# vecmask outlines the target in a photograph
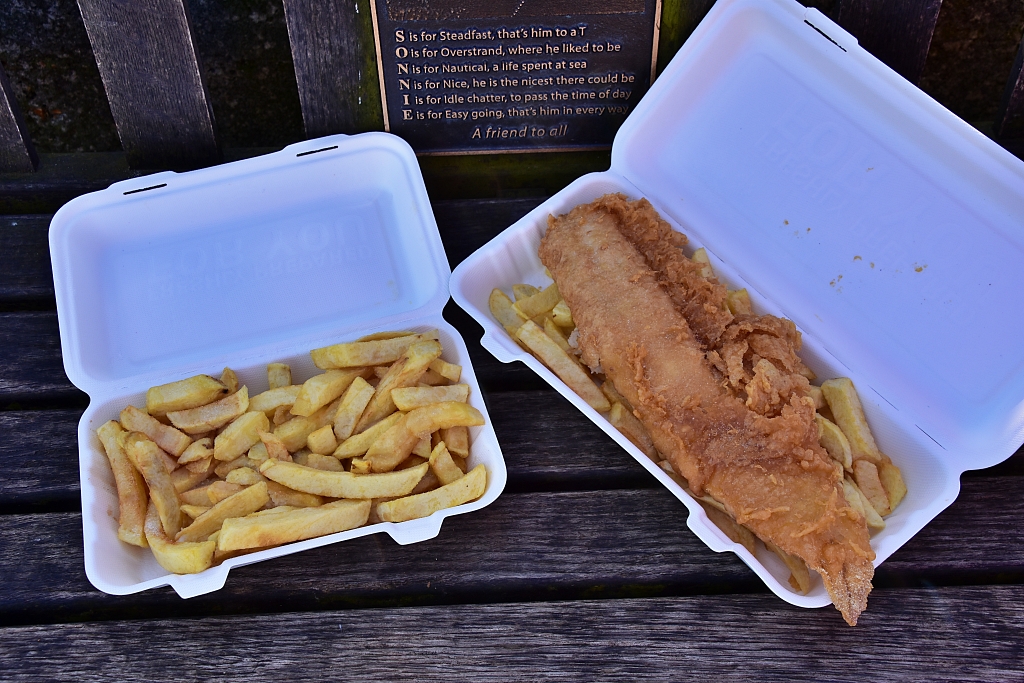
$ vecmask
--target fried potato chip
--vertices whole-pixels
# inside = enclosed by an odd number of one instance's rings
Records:
[[[824,398],[824,394],[819,386],[809,385],[809,395],[814,402],[815,411],[820,411],[828,406]]]
[[[699,501],[710,521],[718,527],[730,540],[743,546],[753,555],[756,551],[755,536],[750,530],[736,522],[731,515],[704,501]]]
[[[166,415],[173,425],[187,434],[198,434],[210,431],[222,427],[246,412],[249,407],[248,387],[242,386],[239,390],[219,400],[199,407],[177,411],[170,411]]]
[[[726,303],[731,313],[736,316],[743,315],[752,315],[752,307],[749,295],[746,289],[738,289],[740,290],[728,291],[726,295]]]
[[[766,547],[780,558],[791,572],[791,576],[789,582],[792,587],[800,593],[805,594],[810,590],[811,584],[809,571],[803,560],[786,552],[770,541],[764,541]]]
[[[518,338],[549,368],[576,393],[595,409],[601,412],[608,412],[612,408],[606,397],[581,367],[574,361],[532,321],[528,321],[519,328]]]
[[[550,317],[544,319],[542,327],[549,338],[557,344],[570,359],[578,362],[574,355],[566,337],[561,330],[553,321]]]
[[[332,424],[328,424],[310,434],[307,439],[307,447],[315,454],[327,455],[333,453],[337,447],[338,443],[334,433]]]
[[[217,546],[219,550],[230,550],[268,547],[348,530],[366,524],[371,504],[369,500],[346,501],[333,502],[319,507],[281,511],[271,510],[244,517],[226,520],[218,537]]]
[[[201,473],[207,476],[213,462],[212,454],[205,458],[185,464],[184,468],[189,472],[197,475]],[[172,474],[172,482],[173,480],[173,472]]]
[[[713,278],[714,274],[710,261],[705,248],[702,247],[696,250],[690,259],[696,263],[701,265],[700,274],[702,277],[709,278]]]
[[[315,431],[333,422],[334,416],[340,403],[340,398],[334,402],[321,408],[308,417],[304,416],[295,417],[289,421],[275,427],[273,433],[285,446],[289,452],[294,452],[305,446],[309,435]]]
[[[360,456],[366,453],[373,443],[396,424],[400,419],[404,418],[404,414],[396,412],[366,430],[347,439],[340,444],[332,455],[337,458],[342,459]]]
[[[377,423],[396,410],[391,394],[392,390],[415,385],[419,377],[427,370],[429,363],[440,356],[442,349],[437,341],[427,340],[410,345],[399,359],[393,364],[377,386],[374,394],[356,425],[354,432],[358,433]]]
[[[233,484],[223,481],[216,481],[205,488],[210,505],[215,505],[221,501],[243,490],[245,487],[237,484]]]
[[[882,461],[878,466],[878,472],[880,481],[888,496],[890,504],[890,510],[895,510],[907,493],[907,488],[905,484],[900,471],[885,454],[882,454]]]
[[[204,506],[185,504],[181,504],[181,511],[193,519],[198,517],[210,509],[210,506]]]
[[[293,415],[307,417],[341,396],[357,377],[369,377],[373,370],[369,368],[356,368],[352,369],[340,369],[328,370],[321,374],[312,377],[304,383],[291,409]]]
[[[259,439],[258,432],[269,430],[269,421],[264,413],[251,411],[245,413],[237,418],[221,431],[214,440],[214,457],[221,461],[229,461],[247,452]]]
[[[885,522],[872,505],[852,480],[848,477],[843,479],[844,494],[850,507],[861,513],[865,518],[867,525],[870,530],[877,531],[885,528]]]
[[[443,359],[438,358],[431,361],[428,367],[429,370],[437,373],[450,382],[454,383],[458,383],[461,378],[462,366],[444,361]]]
[[[533,295],[516,301],[512,307],[520,316],[526,319],[532,319],[540,315],[550,312],[561,299],[558,289],[557,284],[553,283],[543,290]]]
[[[865,459],[877,465],[882,459],[869,427],[858,395],[851,380],[847,378],[837,378],[825,381],[821,385],[822,392],[836,422],[848,439],[854,460]]]
[[[541,291],[538,287],[532,285],[520,283],[512,285],[513,297],[517,302],[537,294]]]
[[[355,340],[357,342],[361,342],[394,339],[400,337],[404,337],[417,334],[415,332],[409,331],[383,331],[365,335]]]
[[[882,518],[891,512],[889,497],[880,480],[877,465],[867,460],[856,460],[853,466],[853,477],[860,491]]]
[[[439,333],[436,329],[423,334],[408,335],[387,339],[342,343],[310,351],[312,359],[316,367],[324,369],[377,366],[393,362],[403,356],[410,346],[420,342],[439,339]]]
[[[150,503],[145,523],[146,539],[159,565],[171,573],[180,574],[197,573],[209,568],[212,564],[216,543],[212,541],[188,543],[173,543],[162,527],[161,518],[155,505]]]
[[[162,459],[162,452],[158,445],[140,432],[130,432],[125,440],[125,452],[131,461],[142,475],[148,485],[150,500],[156,507],[163,530],[170,537],[177,533],[180,528],[180,501]]]
[[[147,392],[146,399],[146,412],[153,416],[162,416],[168,412],[193,408],[212,402],[228,394],[229,390],[225,384],[207,375],[198,375],[186,379],[150,388]]]
[[[431,471],[435,474],[442,485],[446,485],[464,476],[464,472],[456,465],[449,452],[443,440],[431,452],[428,460]]]
[[[247,410],[263,412],[270,418],[280,408],[284,407],[290,410],[302,389],[302,385],[288,385],[270,389],[254,396],[250,400]]]
[[[466,384],[455,384],[457,385],[422,387],[405,387],[392,390],[392,399],[399,410],[408,411],[434,403],[451,401],[464,402],[468,400],[470,387]]]
[[[852,471],[853,461],[850,444],[843,432],[835,423],[816,413],[815,417],[818,428],[820,444],[836,462],[840,463],[846,471]]]
[[[499,289],[495,288],[492,292],[489,298],[489,307],[492,314],[505,329],[512,338],[521,344],[518,339],[517,334],[518,328],[527,320],[513,308],[513,302],[504,292]]]
[[[354,498],[365,499],[407,495],[428,470],[427,463],[410,469],[380,474],[354,474],[350,472],[329,472],[301,466],[297,464],[269,460],[261,466],[261,474],[271,480],[298,491],[320,495],[332,498]]]
[[[184,465],[213,456],[213,439],[206,437],[195,441],[178,457],[178,465]]]
[[[239,384],[237,375],[231,368],[225,367],[222,373],[220,380],[228,389],[230,393],[238,392]]]
[[[247,453],[247,457],[254,462],[260,464],[270,457],[267,447],[262,441],[262,434],[267,434],[265,431],[259,434],[261,437],[261,441],[253,445]]]
[[[457,426],[439,430],[440,440],[444,441],[449,452],[457,457],[466,458],[469,456],[469,434],[468,427],[462,426]]]
[[[376,390],[363,377],[356,377],[343,395],[333,421],[333,428],[336,439],[340,442],[350,437],[360,416]]]
[[[292,461],[292,457],[285,443],[276,435],[268,432],[262,431],[258,435],[267,452],[268,458],[289,462]]]
[[[224,480],[229,483],[236,484],[242,486],[251,486],[266,480],[259,474],[257,470],[249,467],[239,467],[229,472]]]
[[[324,504],[324,499],[318,495],[297,491],[273,481],[267,481],[268,491],[274,506],[288,506],[298,508],[317,507]]]
[[[565,330],[571,330],[575,327],[575,323],[572,317],[570,309],[564,300],[560,300],[551,311],[551,316],[554,323]]]
[[[176,457],[180,456],[192,442],[192,438],[173,427],[163,424],[150,415],[143,412],[133,406],[129,405],[120,413],[120,422],[126,431],[143,433],[163,450]]]
[[[487,473],[482,463],[459,479],[432,491],[407,496],[378,504],[377,515],[384,522],[398,522],[425,517],[437,511],[470,502],[482,496],[486,488]]]
[[[610,403],[613,404],[617,402],[622,404],[625,409],[631,413],[633,410],[632,406],[615,388],[611,380],[606,380],[601,384],[600,388]]]
[[[212,483],[206,484],[184,491],[178,493],[179,499],[183,505],[209,507],[213,504],[208,494],[208,490]]]
[[[270,390],[277,388],[286,387],[292,384],[291,374],[291,370],[289,365],[282,363],[269,363],[267,366],[268,383]]]
[[[620,403],[615,402],[612,406],[608,416],[609,422],[624,435],[655,463],[660,460],[650,435],[639,420]]]
[[[226,519],[234,517],[242,517],[258,510],[270,501],[266,483],[261,481],[220,501],[193,521],[189,526],[179,531],[175,538],[175,542],[194,542],[206,540],[211,534],[219,530]]]
[[[409,414],[402,414],[400,418],[370,446],[365,455],[364,460],[373,472],[389,472],[406,459],[412,452],[422,437],[411,431],[408,426]]]
[[[324,455],[311,452],[306,457],[306,461],[300,464],[320,470],[338,472],[344,471],[344,468],[338,459],[330,455]]]
[[[118,436],[125,432],[118,422],[111,420],[102,425],[97,432],[113,473],[119,501],[118,538],[124,542],[143,547],[148,545],[145,534],[145,523],[148,500],[146,485],[143,476],[134,466],[119,442]]]

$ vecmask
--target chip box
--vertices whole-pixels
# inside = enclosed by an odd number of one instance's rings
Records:
[[[506,468],[462,337],[442,317],[450,270],[413,151],[402,139],[381,132],[353,136],[338,135],[295,144],[276,153],[183,174],[167,172],[124,181],[68,202],[52,219],[49,236],[65,372],[91,398],[78,428],[86,574],[95,587],[107,593],[126,594],[169,584],[183,598],[222,588],[231,568],[369,534],[385,532],[402,545],[436,537],[445,518],[478,509],[494,501],[506,484]],[[196,575],[172,575],[158,565],[150,550],[122,543],[116,538],[118,502],[113,477],[94,429],[131,404],[144,408],[146,388],[201,373],[219,376],[225,366],[235,370],[252,395],[267,389],[266,363],[289,362],[296,384],[319,372],[310,361],[309,350],[384,330],[423,330],[438,328],[446,360],[463,366],[462,381],[471,386],[470,403],[485,415],[487,425],[471,428],[470,468],[483,462],[489,477],[481,499],[410,522],[377,524],[236,557]]]
[[[513,283],[547,284],[537,250],[549,214],[560,214],[611,191],[646,199],[696,247],[706,247],[716,275],[731,288],[748,288],[756,311],[793,319],[804,336],[803,358],[821,379],[844,376],[854,380],[880,448],[902,469],[910,493],[872,541],[879,565],[957,497],[961,472],[991,466],[1009,457],[1024,439],[1024,298],[1017,296],[1024,267],[1024,164],[946,110],[861,48],[854,38],[817,11],[790,0],[719,0],[620,129],[614,141],[610,170],[580,178],[493,239],[456,268],[451,280],[453,298],[485,328],[482,344],[502,362],[524,361],[628,451],[690,509],[688,525],[712,550],[736,552],[783,600],[810,608],[831,602],[818,576],[808,594],[797,593],[788,585],[789,570],[769,551],[751,554],[712,525],[701,507],[610,424],[508,336],[488,312],[488,296],[495,286],[509,292]],[[963,538],[964,553],[970,553],[971,538]]]

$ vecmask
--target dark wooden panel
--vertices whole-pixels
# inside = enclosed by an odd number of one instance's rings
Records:
[[[832,609],[808,610],[788,606],[772,596],[757,595],[501,604],[283,614],[226,618],[85,623],[2,629],[0,661],[8,681],[67,680],[147,680],[320,681],[343,677],[345,681],[624,681],[704,680],[725,681],[777,680],[798,681],[1022,681],[1020,641],[1024,635],[1024,587],[988,587],[882,591],[856,628],[846,627]]]
[[[545,200],[544,196],[516,199],[497,199],[432,201],[432,207],[449,263],[453,269],[467,257],[505,229],[517,221]]]
[[[1023,40],[1017,52],[994,125],[994,131],[997,136],[1004,137],[1019,137],[1024,135],[1024,42]]]
[[[913,83],[917,83],[921,75],[929,49],[942,0],[841,0],[838,23],[857,38],[861,46]]]
[[[283,0],[306,136],[311,138],[331,134],[384,130],[370,10],[367,0]]]
[[[3,256],[3,267],[0,271],[0,306],[14,306],[26,302],[52,305],[54,294],[47,238],[50,215],[18,215],[10,216],[0,215],[0,252]]]
[[[0,172],[33,172],[38,165],[38,158],[27,132],[26,125],[14,94],[12,85],[1,65],[0,67]]]
[[[12,312],[0,314],[0,407],[21,403],[36,404],[40,402],[84,402],[84,395],[70,383],[64,372],[60,348],[59,333],[56,314],[48,312]]]
[[[185,0],[78,0],[85,25],[108,97],[119,135],[131,166],[147,168],[192,168],[220,161],[212,111],[192,40]]]
[[[577,598],[601,598],[764,591],[763,583],[732,553],[713,553],[686,528],[687,509],[663,488],[650,489],[522,494],[506,493],[486,509],[446,520],[437,539],[402,547],[380,534],[232,570],[224,589],[183,602],[167,588],[121,597],[105,596],[91,587],[84,576],[80,517],[76,512],[0,516],[0,575],[5,576],[5,590],[0,593],[0,623],[33,623],[94,618],[161,617],[249,612],[311,610],[341,607]],[[1017,523],[1024,511],[1024,479],[978,479],[966,485],[960,499],[878,569],[874,584],[879,587],[1020,582],[1024,579],[1024,529]],[[867,613],[876,611],[873,597]]]
[[[78,509],[80,504],[77,427],[81,414],[80,410],[41,410],[37,411],[0,411],[0,481],[0,512],[22,512],[41,507]]]

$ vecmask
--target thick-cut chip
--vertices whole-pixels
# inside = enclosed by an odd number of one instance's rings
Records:
[[[355,340],[357,342],[362,342],[380,340],[394,339],[400,337],[404,337],[417,334],[415,332],[409,331],[382,331],[365,335]]]
[[[726,512],[704,501],[699,501],[710,521],[718,527],[730,540],[743,546],[753,555],[756,551],[755,536],[750,530],[736,522],[734,518]]]
[[[324,499],[318,495],[297,491],[273,481],[267,481],[269,495],[275,507],[286,506],[299,508],[314,507],[320,506],[324,503]]]
[[[332,455],[340,459],[351,458],[365,454],[375,441],[390,429],[400,420],[404,418],[404,414],[396,412],[366,430],[351,437],[342,442]]]
[[[269,421],[264,413],[251,411],[243,414],[227,426],[214,440],[214,457],[221,461],[229,461],[247,452],[259,439],[258,432],[269,430]]]
[[[446,386],[453,383],[449,379],[434,371],[428,368],[420,377],[417,382],[418,386]]]
[[[561,299],[558,289],[557,284],[553,283],[543,290],[529,297],[516,301],[513,305],[513,309],[522,317],[526,319],[532,319],[540,315],[547,313],[553,309]]]
[[[839,426],[821,415],[816,414],[815,418],[818,426],[820,444],[834,460],[842,464],[846,471],[852,471],[853,463],[852,453],[849,441]]]
[[[307,447],[315,454],[327,455],[333,453],[337,447],[338,443],[333,430],[333,426],[329,424],[312,432],[307,439]]]
[[[882,456],[883,460],[878,466],[878,472],[880,481],[884,488],[888,496],[891,510],[895,510],[907,493],[907,488],[905,484],[900,471],[884,453]]]
[[[467,458],[469,455],[469,434],[468,427],[462,426],[458,426],[439,430],[439,438],[444,441],[450,453],[461,458]]]
[[[170,478],[175,491],[179,493],[185,491],[192,489],[207,479],[213,473],[216,461],[214,458],[210,458],[205,461],[208,467],[204,470],[189,469],[188,467],[179,468],[170,473]]]
[[[291,409],[293,415],[307,417],[341,396],[357,377],[368,377],[373,370],[369,368],[356,368],[354,369],[342,369],[328,370],[322,374],[313,376],[302,385],[299,393]]]
[[[211,566],[216,545],[213,541],[183,543],[172,542],[162,527],[161,518],[155,505],[150,503],[145,523],[146,538],[159,565],[168,571],[177,574],[189,574],[203,571]]]
[[[170,537],[180,530],[180,501],[169,474],[164,466],[160,447],[143,434],[132,431],[125,440],[125,451],[131,461],[143,476],[149,488],[150,499],[156,506],[164,532]]]
[[[214,505],[211,509],[197,518],[187,527],[178,532],[175,538],[176,542],[193,542],[205,540],[213,533],[219,530],[226,519],[234,517],[241,517],[257,511],[270,501],[266,483],[261,481],[244,489],[233,495],[228,497]]]
[[[853,477],[860,490],[875,510],[883,517],[891,512],[890,504],[888,495],[880,480],[877,465],[867,460],[856,460],[853,467]]]
[[[394,362],[401,357],[411,345],[424,341],[440,339],[437,329],[423,334],[409,335],[387,339],[343,343],[312,350],[311,356],[314,363],[318,368],[325,369],[375,366]]]
[[[877,465],[882,459],[866,419],[861,402],[852,382],[849,378],[837,378],[823,382],[821,388],[835,421],[843,431],[849,441],[854,460],[866,459]]]
[[[215,474],[222,479],[228,476],[228,474],[236,469],[245,467],[257,469],[261,463],[257,461],[250,459],[247,454],[244,454],[230,461],[218,463],[215,469]]]
[[[229,483],[245,486],[252,486],[265,480],[255,469],[248,467],[242,467],[232,470],[224,479]]]
[[[228,388],[229,392],[238,392],[239,384],[237,375],[231,368],[225,367],[220,378],[221,382]]]
[[[532,285],[519,283],[512,286],[513,296],[517,302],[537,294],[541,291],[538,287]]]
[[[811,584],[809,571],[804,561],[797,557],[786,552],[770,541],[764,541],[767,548],[776,554],[784,563],[791,572],[791,576],[789,582],[792,587],[801,593],[805,594],[810,590]]]
[[[188,472],[195,474],[203,473],[207,474],[213,461],[212,454],[205,458],[185,464],[184,467]]]
[[[180,507],[182,512],[191,518],[194,519],[198,517],[210,509],[210,506],[205,506],[186,504],[183,503]]]
[[[349,471],[354,474],[369,474],[370,470],[369,463],[362,458],[353,458],[350,462]]]
[[[205,488],[210,504],[214,505],[227,498],[243,490],[243,486],[222,481],[217,481]]]
[[[427,405],[409,412],[368,448],[365,459],[370,463],[370,467],[373,472],[387,472],[392,470],[408,456],[422,439],[427,438],[435,431],[456,426],[475,426],[484,424],[483,418],[478,410],[467,404],[458,402],[444,402]]]
[[[267,447],[262,441],[262,435],[268,433],[266,432],[260,433],[261,441],[253,445],[246,456],[251,460],[261,465],[261,463],[270,457]]]
[[[290,385],[270,389],[251,398],[248,407],[248,411],[257,411],[266,413],[269,419],[280,408],[287,408],[289,412],[303,386],[301,385]]]
[[[449,452],[443,440],[434,448],[429,457],[429,463],[430,467],[442,485],[446,485],[464,476],[464,472],[456,465]]]
[[[639,420],[620,403],[615,402],[612,406],[608,416],[608,421],[654,462],[658,462],[660,458],[654,446],[652,438]]]
[[[146,412],[154,416],[162,416],[168,412],[193,408],[212,402],[228,394],[229,390],[225,384],[207,375],[198,375],[186,379],[150,388],[147,392],[146,399]]]
[[[437,341],[429,340],[410,345],[403,354],[389,369],[376,388],[374,394],[356,425],[354,432],[358,433],[377,423],[397,409],[390,393],[395,389],[415,385],[418,379],[427,369],[430,362],[439,357],[442,351],[441,345]]]
[[[452,383],[458,383],[461,378],[462,366],[460,365],[447,362],[439,358],[432,360],[428,367],[430,371],[434,371]]]
[[[396,421],[394,425],[373,442],[367,451],[364,458],[373,472],[389,472],[408,457],[422,437],[411,431],[408,427],[409,414],[402,414],[400,419]]]
[[[392,399],[399,410],[408,411],[434,403],[450,401],[464,402],[468,400],[470,388],[468,384],[455,384],[457,385],[422,387],[405,387],[392,390]]]
[[[238,391],[210,404],[186,410],[168,412],[167,417],[174,426],[188,434],[198,434],[210,431],[222,427],[246,412],[249,407],[248,387],[242,386]]]
[[[361,475],[348,472],[328,472],[291,463],[268,460],[261,468],[261,474],[270,479],[295,490],[335,498],[355,498],[364,499],[407,495],[425,474],[428,468],[427,463],[405,470],[380,474],[369,474]]]
[[[570,309],[564,300],[560,300],[551,311],[551,316],[554,323],[565,330],[571,330],[575,327],[575,323],[572,317]]]
[[[294,452],[306,446],[308,436],[315,431],[333,422],[333,418],[340,403],[340,399],[321,408],[308,417],[299,416],[275,427],[273,434],[283,442],[289,452]]]
[[[129,405],[120,413],[120,422],[127,431],[143,433],[163,450],[176,457],[180,456],[192,442],[192,438],[173,427],[161,423],[152,416],[141,411],[136,407]]]
[[[208,489],[214,484],[211,483],[184,491],[178,493],[181,504],[187,504],[193,506],[211,507],[211,500],[208,494]]]
[[[420,438],[413,450],[411,454],[423,457],[425,459],[429,457],[431,450],[431,436]]]
[[[341,472],[344,468],[338,459],[330,455],[323,455],[312,452],[306,455],[305,462],[299,463],[306,466],[326,471]]]
[[[575,362],[532,321],[528,321],[519,328],[518,338],[549,368],[576,393],[595,409],[601,412],[609,411],[611,406],[606,397],[581,367]]]
[[[267,453],[268,458],[289,462],[292,461],[292,457],[285,443],[277,436],[271,433],[265,431],[257,433]]]
[[[96,431],[111,466],[119,499],[118,538],[123,541],[138,546],[145,547],[147,543],[144,530],[148,498],[145,482],[141,473],[134,466],[119,442],[118,435],[124,432],[119,422],[111,420],[104,424]]]
[[[815,411],[820,411],[828,406],[824,398],[824,395],[820,387],[812,385],[808,386],[808,394],[814,402]]]
[[[268,385],[271,390],[282,387],[286,387],[292,384],[291,375],[291,370],[289,365],[282,363],[271,363],[267,365]]]
[[[515,340],[520,343],[517,337],[517,332],[519,328],[526,320],[513,307],[513,302],[504,292],[499,289],[495,288],[492,292],[489,298],[489,307],[492,314],[505,329],[508,334]]]
[[[852,480],[848,477],[843,479],[844,494],[850,507],[861,513],[864,517],[869,529],[875,531],[884,529],[886,525],[885,522],[868,500]]]
[[[567,338],[560,328],[556,325],[550,317],[544,319],[543,324],[543,328],[548,337],[557,344],[570,359],[578,361],[573,354]]]
[[[714,274],[710,261],[705,248],[702,247],[696,250],[690,259],[696,263],[701,264],[700,275],[705,278],[713,278]]]
[[[352,434],[357,421],[374,394],[375,389],[363,377],[356,377],[345,392],[334,418],[333,430],[339,442],[349,438]]]
[[[213,439],[206,437],[195,441],[178,457],[178,465],[186,465],[190,463],[204,459],[213,455]]]
[[[282,406],[274,410],[271,420],[275,427],[291,420],[293,417],[290,412],[290,406]]]
[[[369,515],[371,502],[367,500],[352,501],[338,501],[318,507],[277,512],[273,510],[225,521],[218,538],[217,545],[219,550],[230,550],[268,547],[348,530],[365,524]]]
[[[745,288],[740,290],[728,291],[726,295],[726,303],[731,313],[736,316],[743,315],[752,315],[752,307],[749,294]]]
[[[601,384],[600,389],[612,405],[617,402],[622,404],[624,408],[630,412],[632,412],[633,408],[631,404],[617,391],[610,380],[606,380]]]
[[[452,507],[472,501],[482,496],[486,488],[486,471],[482,463],[465,475],[453,482],[431,491],[412,495],[381,503],[377,507],[377,515],[383,522],[398,522],[425,517],[439,510]]]

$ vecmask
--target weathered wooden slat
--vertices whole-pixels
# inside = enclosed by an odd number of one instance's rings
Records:
[[[0,271],[0,306],[15,306],[25,302],[52,303],[54,294],[47,238],[50,215],[0,215],[0,252],[3,256],[3,267]]]
[[[121,141],[132,167],[153,168],[193,168],[218,162],[220,158],[212,110],[191,35],[187,6],[183,0],[77,0],[111,107]]]
[[[401,547],[384,535],[374,535],[232,570],[223,590],[183,602],[167,588],[121,597],[105,596],[88,585],[83,568],[80,516],[76,512],[0,516],[0,575],[5,576],[5,590],[0,593],[0,623],[34,623],[99,618],[194,615],[388,605],[597,597],[601,598],[764,591],[762,582],[731,553],[714,554],[686,528],[687,509],[663,488],[585,492],[506,494],[485,509],[446,520],[437,539]],[[879,568],[874,581],[877,588],[1024,581],[1024,528],[1017,522],[1024,511],[1021,478],[995,478],[966,482],[961,498]]]
[[[378,80],[373,56],[375,52],[369,3],[365,0],[331,0],[326,2],[315,0],[283,0],[306,136],[311,138],[338,133],[352,133],[384,129]]]
[[[730,681],[771,680],[806,681],[1022,681],[1020,642],[1024,634],[1024,588],[1016,585],[918,590],[881,591],[857,628],[846,627],[832,610],[801,610],[765,594],[598,601],[544,602],[298,613],[182,620],[160,619],[22,627],[0,629],[0,665],[11,682],[46,680],[164,680],[171,678],[244,682],[289,680],[297,683],[342,677],[347,681],[626,681],[701,680]]]
[[[1022,41],[1014,61],[1006,87],[994,125],[994,131],[997,136],[1005,138],[1018,137],[1024,135],[1024,41]]]
[[[0,314],[0,406],[26,402],[35,404],[41,401],[68,402],[84,402],[84,395],[71,384],[64,372],[60,348],[59,333],[56,314],[49,312],[13,312]]]
[[[942,0],[840,0],[839,24],[858,39],[859,44],[912,83],[917,83],[924,67]]]
[[[0,67],[0,172],[33,172],[38,165],[38,157],[27,132],[26,125],[14,94],[12,85],[1,65]]]
[[[37,507],[55,505],[59,507],[77,506],[80,497],[77,434],[77,425],[81,415],[81,410],[41,410],[37,411],[0,411],[0,481],[0,510],[24,512]]]

